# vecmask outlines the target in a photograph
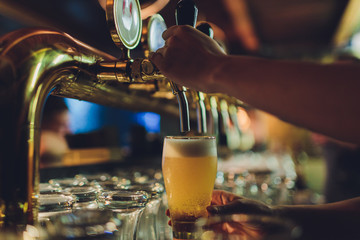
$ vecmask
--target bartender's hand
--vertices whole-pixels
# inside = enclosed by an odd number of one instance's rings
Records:
[[[217,70],[218,63],[225,60],[226,56],[224,52],[218,44],[218,43],[203,33],[190,26],[172,26],[163,33],[163,37],[165,41],[165,46],[157,50],[150,58],[151,60],[164,75],[171,80],[177,83],[195,90],[201,90],[207,92],[216,92],[218,84],[214,76]]]
[[[251,214],[248,216],[257,215],[272,215],[272,209],[263,203],[253,200],[240,197],[229,192],[214,190],[213,193],[211,205],[207,209],[210,216],[235,214]],[[227,218],[215,224],[210,219],[207,224],[207,225],[212,231],[230,234],[237,237],[254,239],[260,239],[269,232],[270,225],[262,222],[255,218],[248,218],[247,215],[239,215],[236,217]]]
[[[273,211],[272,208],[258,201],[245,198],[236,195],[229,192],[218,190],[214,190],[213,193],[211,204],[207,209],[210,215],[220,215],[240,213],[245,214],[273,215]]]
[[[249,214],[264,215],[269,216],[274,215],[272,208],[258,201],[245,198],[236,195],[229,192],[224,191],[220,190],[214,190],[212,195],[211,206],[208,206],[207,209],[209,216],[219,215],[236,214]],[[170,213],[168,209],[165,214],[170,218]],[[171,221],[169,221],[169,225],[171,225]]]

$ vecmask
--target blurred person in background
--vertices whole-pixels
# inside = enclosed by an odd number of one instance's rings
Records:
[[[69,112],[68,108],[63,98],[52,96],[50,95],[47,100],[44,106],[41,127],[40,155],[40,167],[61,166],[63,155],[69,151],[68,144],[66,140],[66,135],[71,133],[70,129]]]

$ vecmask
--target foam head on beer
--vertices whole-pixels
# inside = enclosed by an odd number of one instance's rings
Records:
[[[166,146],[166,151],[164,151],[164,157],[176,157],[174,158],[183,157],[198,157],[217,156],[217,152],[216,141],[211,141],[214,139],[207,137],[186,138],[168,137],[165,143],[164,150]]]

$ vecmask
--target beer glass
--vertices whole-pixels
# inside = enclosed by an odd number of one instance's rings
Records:
[[[190,137],[175,136],[171,137],[165,137],[163,151],[162,167],[165,186],[173,231],[173,237],[179,239],[197,239],[195,227],[195,222],[198,218],[207,216],[207,212],[206,207],[210,205],[217,169],[217,150],[215,137],[202,136]]]

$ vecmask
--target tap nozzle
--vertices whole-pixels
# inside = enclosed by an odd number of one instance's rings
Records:
[[[208,132],[207,129],[207,111],[205,101],[205,97],[203,92],[197,91],[193,93],[193,99],[195,99],[196,105],[197,123],[197,129],[199,134],[205,134]]]
[[[190,122],[189,109],[187,97],[185,93],[186,92],[186,88],[182,86],[180,86],[169,80],[173,93],[177,98],[178,103],[179,107],[180,127],[180,131],[183,133],[190,131]]]

